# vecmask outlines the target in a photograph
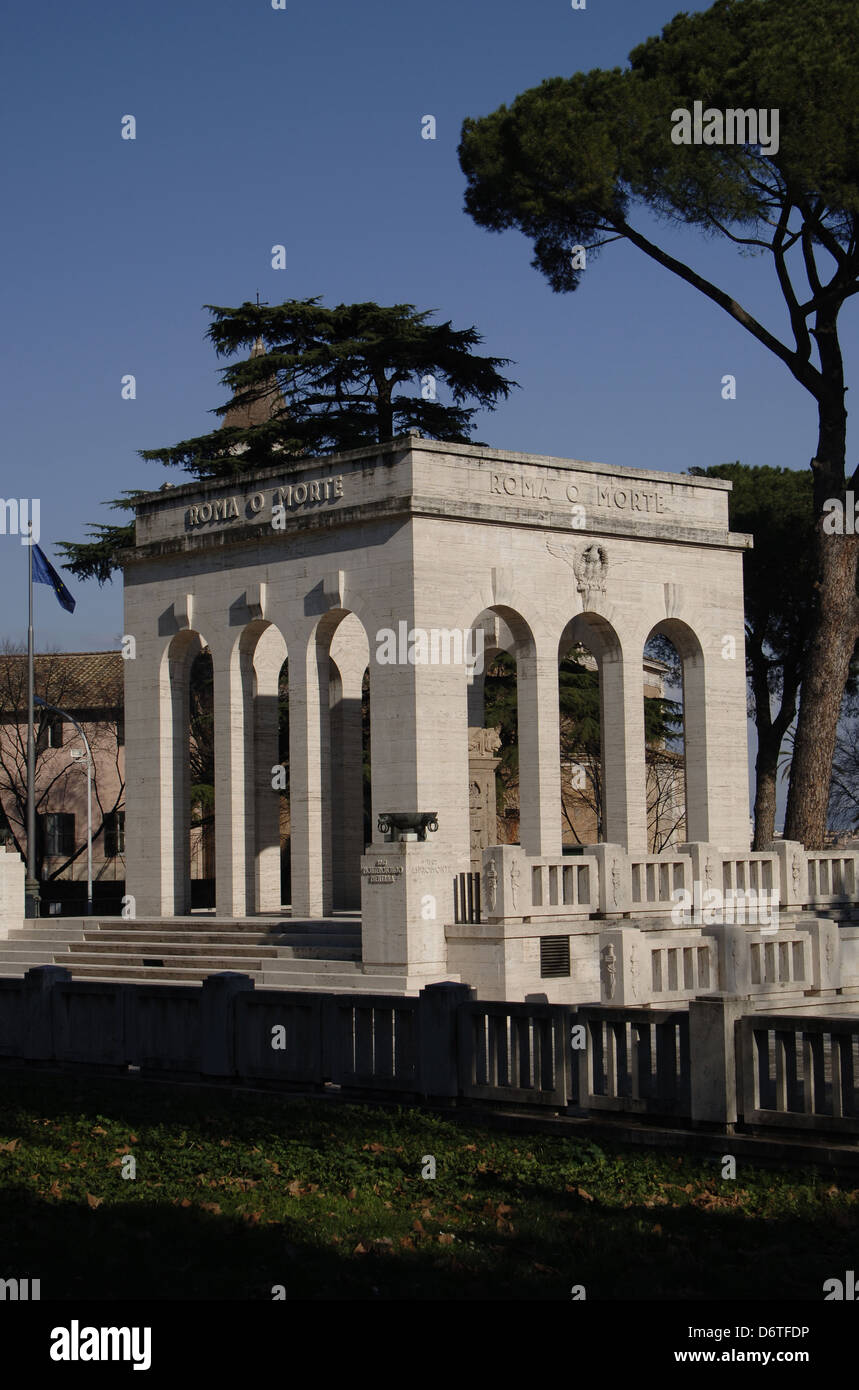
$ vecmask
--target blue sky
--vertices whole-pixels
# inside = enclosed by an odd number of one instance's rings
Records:
[[[283,11],[267,0],[151,0],[139,5],[92,0],[77,6],[50,1],[7,10],[0,63],[5,217],[3,221],[4,446],[0,493],[41,497],[43,548],[56,561],[55,541],[83,539],[87,522],[123,519],[102,504],[125,488],[157,486],[175,474],[139,459],[135,450],[168,444],[215,427],[209,410],[224,401],[202,305],[322,295],[326,301],[410,302],[483,332],[486,352],[516,360],[509,372],[523,387],[479,424],[477,436],[499,447],[672,471],[730,461],[806,468],[817,437],[814,404],[773,357],[703,297],[623,243],[607,249],[574,295],[554,295],[530,264],[531,246],[517,231],[496,236],[479,229],[463,212],[464,181],[455,154],[463,118],[487,113],[548,76],[625,63],[629,50],[675,15],[676,0],[589,0],[583,12],[563,0],[361,0],[287,0]],[[79,605],[71,617],[44,586],[37,590],[37,644],[79,650],[115,645],[122,631],[121,580],[102,588],[66,576]],[[670,247],[732,292],[779,334],[785,332],[785,312],[769,265],[686,231],[671,232]],[[0,591],[7,600],[0,637],[26,638],[25,551],[14,538],[0,536]],[[849,373],[857,351],[856,301],[841,318]],[[721,400],[723,374],[737,376],[737,401]],[[121,377],[136,375],[137,400],[121,400]],[[271,246],[286,245],[286,270],[271,270]],[[137,140],[120,139],[122,116],[136,117]],[[420,139],[425,113],[437,118],[436,141]]]

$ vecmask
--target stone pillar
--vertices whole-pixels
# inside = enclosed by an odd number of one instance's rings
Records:
[[[682,843],[678,848],[679,852],[691,856],[691,886],[694,908],[713,908],[713,900],[705,896],[712,891],[724,895],[721,851],[714,845],[704,842]]]
[[[647,938],[635,926],[611,927],[599,933],[599,956],[600,962],[601,1004],[613,1007],[634,1007],[649,1003],[651,998],[650,955]]]
[[[291,877],[292,881],[292,912],[294,917],[318,917],[330,915],[332,908],[329,705],[329,658],[326,644],[318,642],[315,628],[289,644]]]
[[[441,982],[422,988],[419,998],[419,1065],[420,1091],[424,1096],[455,1098],[459,1093],[458,1042],[458,1010],[460,1005],[473,999],[476,992],[467,985],[450,982]]]
[[[520,812],[520,843],[529,856],[562,856],[562,812],[561,805],[559,703],[557,649],[525,652],[518,655],[517,674]]]
[[[202,983],[200,1021],[201,1071],[203,1075],[232,1076],[236,1073],[236,1027],[234,1002],[236,995],[254,989],[254,982],[251,977],[239,972],[226,971],[207,976]]]
[[[483,860],[481,908],[486,921],[519,919],[529,915],[532,904],[530,870],[526,856],[519,846],[494,846],[484,853]]]
[[[629,859],[621,844],[604,843],[587,847],[587,854],[597,860],[599,877],[599,912],[604,915],[627,914],[631,911],[631,868]],[[571,859],[571,863],[575,864],[575,859]]]
[[[776,855],[779,871],[779,903],[781,908],[785,910],[801,909],[808,894],[808,876],[804,846],[799,842],[781,840],[772,842],[767,847],[767,851]]]
[[[748,852],[750,840],[748,810],[749,800],[748,763],[746,737],[746,690],[741,575],[742,556],[738,553],[733,557],[738,570],[732,605],[736,610],[703,645],[683,654],[683,670],[687,823],[687,840],[712,842],[724,849]],[[724,635],[736,639],[735,659],[724,659],[721,650]]]
[[[751,991],[751,957],[750,948],[752,933],[743,925],[718,924],[703,926],[702,938],[714,938],[717,948],[718,970],[718,987],[725,997],[748,996]]]
[[[501,759],[492,755],[500,748],[501,739],[497,730],[469,727],[469,796],[471,863],[472,871],[481,871],[484,850],[498,843],[495,771]]]
[[[25,887],[26,869],[23,859],[10,843],[4,846],[0,843],[0,939],[7,939],[10,928],[23,927],[25,911]]]
[[[438,812],[439,830],[431,838],[436,851],[468,860],[469,832],[468,789],[468,737],[465,665],[428,661],[381,663],[372,651],[370,671],[371,743],[374,837],[379,816],[385,811]]]
[[[732,1128],[737,1121],[742,1099],[738,1094],[736,1039],[736,1023],[750,1008],[748,999],[708,997],[689,1002],[689,1049],[691,1080],[691,1116],[693,1123],[712,1124]]]
[[[627,660],[616,647],[609,647],[600,662],[602,753],[604,797],[604,831],[606,840],[638,853],[646,853],[648,849],[647,828],[645,746],[641,648],[633,660]]]
[[[838,921],[824,918],[817,918],[809,923],[803,922],[799,930],[809,933],[812,949],[812,970],[813,990],[818,991],[838,990],[842,985],[841,960],[840,953],[841,939]]]
[[[366,974],[399,975],[419,983],[447,972],[445,923],[453,918],[454,875],[467,869],[469,861],[431,843],[414,840],[371,844],[361,861],[362,885],[362,949],[363,967]]]
[[[215,755],[215,844],[216,910],[218,916],[244,916],[255,909],[254,879],[255,795],[251,741],[253,726],[253,673],[252,654],[243,641],[229,645],[225,642],[213,647]]]
[[[124,662],[125,701],[126,833],[126,891],[132,898],[133,916],[172,916],[190,911],[190,871],[189,684],[191,665],[204,646],[198,634],[190,629],[190,595],[179,618],[185,626],[169,643],[139,640],[135,659]],[[173,604],[174,620],[178,606]]]

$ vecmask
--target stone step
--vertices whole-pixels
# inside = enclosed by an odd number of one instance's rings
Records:
[[[80,917],[31,919],[27,924],[37,928],[55,922],[64,926],[95,928],[137,928],[174,929],[178,931],[237,932],[253,931],[264,934],[274,929],[295,931],[307,929],[317,931],[360,929],[360,913],[350,913],[322,918],[294,918],[287,914],[262,914],[247,918],[221,918],[205,915],[186,915],[171,917],[144,917],[124,918],[120,916],[93,915]]]
[[[0,942],[0,962],[15,961],[30,962],[34,964],[49,964],[54,963],[54,957],[64,957],[68,950],[68,943],[40,943],[36,944],[24,943],[11,945],[5,942]]]
[[[37,945],[46,942],[60,942],[83,939],[84,932],[80,928],[68,927],[59,923],[40,930],[34,930],[30,926],[10,929],[7,937],[2,939],[12,942],[30,941]]]
[[[362,977],[362,968],[359,960],[339,960],[335,959],[279,956],[276,960],[265,962],[263,968],[267,974],[294,973],[354,973],[356,977]]]
[[[207,949],[212,946],[223,948],[229,945],[244,948],[258,947],[272,948],[284,946],[320,946],[345,947],[360,946],[361,932],[319,934],[307,933],[285,933],[254,937],[250,934],[225,934],[161,931],[151,929],[133,930],[123,930],[112,928],[98,931],[86,929],[81,937],[70,937],[70,939],[102,944],[168,943],[191,946]]]
[[[417,995],[418,991],[404,991],[402,976],[372,976],[360,975],[354,976],[319,972],[306,974],[284,973],[277,974],[264,970],[256,982],[257,989],[277,989],[291,991],[322,992],[326,994],[350,994]]]
[[[182,956],[212,959],[226,955],[233,957],[261,959],[265,956],[276,957],[278,950],[276,946],[251,943],[232,944],[220,943],[217,949],[205,944],[179,943],[168,940],[160,941],[151,941],[135,939],[120,941],[94,941],[90,939],[81,942],[69,942],[69,950],[75,955],[83,954],[92,957],[121,955],[136,956],[143,955]]]
[[[79,965],[97,965],[112,969],[116,966],[127,967],[155,968],[161,971],[168,969],[189,969],[208,974],[229,970],[250,973],[263,969],[263,958],[259,956],[208,955],[200,957],[191,955],[169,955],[156,951],[151,954],[145,951],[119,953],[85,952],[73,953],[57,962],[73,970]],[[159,960],[164,962],[163,966],[149,967],[145,962]]]
[[[326,941],[314,945],[286,946],[279,945],[277,949],[277,958],[292,961],[299,960],[322,961],[329,960],[341,962],[358,961],[362,958],[360,941],[353,944],[339,946],[329,945]]]
[[[207,968],[199,966],[180,966],[172,962],[166,967],[147,966],[112,961],[109,965],[100,959],[96,962],[78,961],[68,967],[75,980],[114,980],[122,982],[144,981],[170,984],[201,983],[209,975],[234,968],[234,964],[228,963]],[[238,972],[252,977],[257,985],[261,985],[261,972],[252,970],[243,965]]]

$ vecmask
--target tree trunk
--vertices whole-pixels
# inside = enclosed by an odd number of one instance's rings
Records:
[[[852,656],[859,634],[859,604],[856,593],[859,536],[823,533],[823,503],[830,498],[845,500],[846,411],[843,404],[843,390],[830,391],[819,401],[819,437],[817,455],[812,463],[816,517],[815,570],[817,577],[817,597],[811,642],[805,658],[784,837],[801,842],[807,849],[820,849],[824,845],[831,775],[841,703]],[[817,338],[824,366],[832,346],[822,332]]]
[[[778,761],[781,743],[781,738],[770,731],[762,738],[759,729],[759,738],[756,762],[756,790],[754,808],[754,836],[752,848],[755,852],[764,851],[774,838],[775,825]]]

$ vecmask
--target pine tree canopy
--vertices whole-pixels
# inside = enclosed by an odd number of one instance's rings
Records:
[[[450,442],[472,443],[473,420],[480,409],[490,410],[518,384],[499,373],[511,360],[475,354],[482,338],[475,328],[455,329],[450,322],[430,323],[433,311],[419,311],[411,304],[383,306],[370,302],[325,308],[318,297],[268,306],[245,302],[239,309],[205,305],[214,318],[206,334],[220,358],[251,348],[251,354],[221,370],[231,398],[211,413],[221,417],[221,426],[208,433],[167,447],[139,451],[142,458],[182,469],[197,478],[232,478],[253,469],[277,466],[289,457],[300,458],[364,447],[410,433]],[[119,565],[118,552],[134,543],[134,524],[114,527],[97,524],[90,528],[90,542],[61,542],[67,570],[103,584]],[[112,506],[131,507],[134,500],[119,501]]]

